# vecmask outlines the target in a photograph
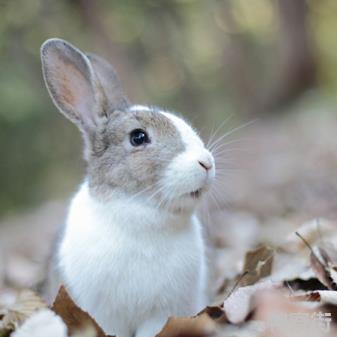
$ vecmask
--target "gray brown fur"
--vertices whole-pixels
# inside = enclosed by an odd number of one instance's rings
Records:
[[[115,111],[108,120],[102,130],[98,130],[98,132],[92,141],[92,147],[91,158],[88,162],[88,171],[89,185],[94,191],[105,195],[112,189],[118,188],[131,194],[139,191],[158,182],[164,169],[172,159],[179,153],[185,149],[178,131],[169,119],[158,111],[137,110],[139,111]],[[132,148],[129,144],[129,133],[135,129],[143,129],[148,133],[151,143],[143,146]]]

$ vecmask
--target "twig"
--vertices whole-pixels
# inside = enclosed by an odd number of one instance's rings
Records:
[[[312,254],[316,256],[315,251],[314,253],[313,249],[306,239],[296,231],[295,233],[304,243],[309,249],[310,250]]]
[[[229,298],[233,293],[236,289],[244,277],[248,274],[249,274],[249,271],[245,271],[244,273],[240,275],[240,276],[236,282],[231,290],[226,297],[225,300]]]

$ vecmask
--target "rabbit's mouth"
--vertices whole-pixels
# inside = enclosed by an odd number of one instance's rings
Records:
[[[201,199],[205,191],[207,191],[207,187],[204,186],[186,193],[182,194],[176,198],[172,201],[169,202],[169,208],[175,212],[175,213],[193,210],[194,208]]]

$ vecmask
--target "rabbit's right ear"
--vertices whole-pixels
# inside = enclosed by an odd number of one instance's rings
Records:
[[[98,78],[102,86],[102,89],[106,99],[106,103],[108,106],[108,111],[113,111],[116,109],[123,109],[127,108],[130,104],[128,99],[123,90],[119,79],[114,69],[110,63],[101,57],[91,53],[86,53],[86,55],[90,61],[94,71]]]
[[[50,95],[54,103],[60,111],[62,113],[79,127],[83,131],[89,131],[95,128],[98,119],[104,112],[104,108],[105,98],[101,86],[89,60],[86,55],[66,41],[59,39],[49,39],[41,46],[41,53],[42,67],[44,79]]]

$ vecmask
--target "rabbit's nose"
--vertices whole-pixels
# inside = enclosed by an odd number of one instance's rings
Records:
[[[199,165],[205,169],[206,171],[210,171],[208,170],[212,169],[213,165],[211,161],[212,160],[204,159],[202,160],[198,160]]]

